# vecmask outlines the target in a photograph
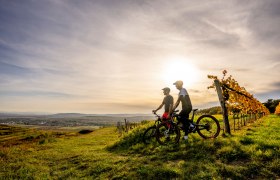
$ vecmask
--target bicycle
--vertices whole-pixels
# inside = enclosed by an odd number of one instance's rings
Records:
[[[198,109],[194,109],[193,112],[191,119],[187,119],[190,123],[190,127],[194,127],[189,129],[189,133],[195,133],[197,132],[201,137],[205,139],[216,138],[219,134],[220,130],[220,126],[218,121],[214,116],[210,115],[202,115],[197,119],[196,123],[193,122],[195,113]],[[181,133],[179,132],[183,129],[184,131],[181,120],[176,123],[175,124],[175,119],[180,118],[178,114],[175,113],[179,111],[176,111],[172,113],[171,120],[166,121],[162,121],[157,127],[156,132],[156,138],[159,143],[159,144],[164,145],[172,143],[177,143],[179,142]]]
[[[154,114],[157,118],[153,126],[152,126],[145,130],[144,134],[143,135],[142,139],[145,144],[150,144],[156,136],[155,135],[156,131],[156,127],[162,122],[162,120],[160,116],[158,114],[154,113]]]

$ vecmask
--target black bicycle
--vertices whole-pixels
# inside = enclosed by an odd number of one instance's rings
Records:
[[[162,120],[160,116],[158,114],[154,113],[154,114],[156,117],[157,118],[153,126],[152,126],[145,130],[145,131],[142,138],[144,143],[147,144],[149,144],[153,142],[154,141],[156,141],[155,135],[156,131],[156,127],[162,122]]]
[[[180,139],[180,134],[181,136],[180,130],[183,130],[183,126],[181,121],[177,121],[177,124],[175,121],[176,119],[180,119],[180,115],[179,115],[175,113],[179,111],[175,111],[172,115],[171,120],[166,121],[162,121],[157,127],[155,133],[157,141],[162,145],[164,145],[178,143]],[[194,121],[193,123],[195,112],[199,109],[194,109],[193,112],[192,117],[193,118],[189,119],[190,124],[189,133],[195,133],[197,132],[201,137],[205,139],[216,138],[219,134],[220,130],[220,126],[218,121],[214,116],[210,115],[203,115],[198,118],[195,124]]]

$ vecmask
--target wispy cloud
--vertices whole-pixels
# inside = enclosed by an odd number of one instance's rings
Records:
[[[254,94],[254,98],[255,97],[262,102],[264,102],[268,100],[269,99],[279,99],[280,95],[279,97],[280,88],[278,88],[278,89],[270,91],[267,91],[262,93],[258,93]]]
[[[9,97],[36,97],[57,98],[65,98],[78,97],[77,95],[73,95],[59,92],[41,91],[0,91],[0,96],[4,97],[8,96]]]
[[[254,9],[252,7],[248,22],[248,25],[252,31],[254,38],[255,42],[258,42],[258,46],[268,46],[273,50],[277,50],[280,44],[280,37],[279,32],[277,29],[280,25],[280,12],[279,10],[280,6],[280,2],[278,1],[273,0],[269,0],[267,1],[259,1],[255,4],[257,4]]]
[[[0,61],[0,74],[3,75],[17,76],[19,77],[26,76],[30,75],[31,76],[34,74],[32,70],[30,68],[26,68],[15,65],[10,64],[6,63]]]
[[[280,81],[276,82],[278,81],[274,82],[271,84],[271,86],[279,89],[280,92]]]

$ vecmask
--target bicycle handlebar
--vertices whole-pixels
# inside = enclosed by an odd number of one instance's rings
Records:
[[[174,110],[173,112],[172,110],[172,115],[170,116],[173,116],[177,113],[175,112],[179,112],[179,110]],[[154,112],[152,113],[157,116],[159,119],[161,116]]]
[[[159,118],[161,117],[156,113],[154,112],[153,114],[155,115]]]

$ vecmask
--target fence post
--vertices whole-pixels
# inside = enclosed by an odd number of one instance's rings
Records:
[[[125,131],[128,132],[128,128],[126,118],[124,119],[125,123]]]
[[[231,134],[230,129],[230,127],[228,117],[228,113],[225,102],[224,98],[220,84],[219,80],[214,80],[214,81],[216,88],[220,103],[222,108],[223,116],[223,120],[225,128],[225,132],[229,134]]]
[[[242,121],[240,115],[240,113],[238,113],[238,128],[241,129],[242,125]]]
[[[234,113],[233,115],[234,125],[233,127],[234,131],[236,130],[235,125],[236,121],[236,117]]]
[[[239,130],[240,128],[239,122],[240,123],[239,121],[240,117],[239,119],[239,114],[235,113],[233,114],[234,126],[234,131],[238,128]],[[237,128],[236,127],[237,125]]]

